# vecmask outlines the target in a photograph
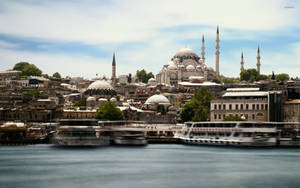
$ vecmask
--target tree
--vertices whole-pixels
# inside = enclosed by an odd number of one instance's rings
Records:
[[[228,115],[230,116],[226,116],[223,120],[224,121],[246,121],[246,119],[240,117],[240,116]]]
[[[147,73],[143,68],[141,71],[137,70],[136,74],[138,81],[145,83],[147,83],[150,78],[154,78],[154,76],[152,72]]]
[[[262,80],[268,80],[271,78],[269,76],[262,74],[260,74],[259,76],[258,74],[257,81]]]
[[[102,120],[124,120],[124,115],[122,111],[118,108],[117,109],[116,105],[109,101],[104,104],[100,106],[96,114],[97,117]]]
[[[55,72],[52,76],[52,77],[57,78],[61,78],[61,75],[57,72]]]
[[[221,82],[217,77],[213,77],[212,82],[214,82],[218,84],[221,84]]]
[[[76,101],[73,105],[75,107],[86,106],[86,101],[84,100],[80,100]]]
[[[205,88],[201,88],[197,90],[196,90],[194,94],[194,97],[183,106],[182,109],[180,113],[180,115],[182,122],[191,121],[208,121],[210,116],[210,101],[214,98],[212,94]]]
[[[275,77],[276,81],[285,81],[290,79],[288,78],[290,78],[288,74],[284,73],[280,73],[282,74],[276,74]]]
[[[28,62],[20,62],[16,64],[15,65],[13,69],[13,70],[17,70],[22,72],[21,75],[22,76],[41,76],[42,72],[42,71],[33,64],[29,64]]]
[[[20,62],[16,64],[15,65],[13,69],[13,70],[22,71],[24,70],[22,69],[26,68],[24,67],[29,65],[29,63],[27,62]]]
[[[253,82],[258,80],[258,79],[259,74],[256,69],[246,69],[240,72],[240,80],[243,80],[249,82]]]
[[[268,90],[279,90],[280,88],[280,86],[276,84],[271,84],[268,88]]]
[[[131,73],[129,73],[128,78],[128,83],[131,83],[132,81],[132,77]]]

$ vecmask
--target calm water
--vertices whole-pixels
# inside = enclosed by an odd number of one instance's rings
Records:
[[[0,187],[45,188],[43,187],[66,188],[91,188],[95,187],[116,188],[145,188],[165,187],[172,188],[176,187],[180,188],[189,187],[235,187],[239,188],[246,187],[300,187],[300,149],[249,149],[189,146],[181,145],[149,145],[145,147],[113,147],[91,148],[76,148],[74,149],[58,148],[48,145],[34,145],[30,146],[0,146]]]

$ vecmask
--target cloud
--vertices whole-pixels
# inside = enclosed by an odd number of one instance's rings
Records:
[[[91,44],[108,43],[116,43],[138,41],[142,41],[155,36],[160,28],[190,25],[205,25],[209,27],[218,25],[222,28],[254,31],[269,30],[280,30],[294,25],[298,21],[299,13],[295,10],[288,11],[282,8],[282,1],[266,1],[254,0],[250,1],[230,0],[223,1],[213,0],[191,0],[186,2],[178,0],[153,1],[141,0],[132,0],[128,1],[88,1],[84,3],[80,1],[33,1],[27,4],[19,1],[7,1],[1,2],[3,11],[0,12],[0,24],[6,26],[1,28],[1,33],[6,34],[27,37],[68,41],[78,41]]]

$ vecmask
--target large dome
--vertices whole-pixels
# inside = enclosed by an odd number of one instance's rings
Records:
[[[107,82],[103,80],[98,80],[89,85],[87,89],[90,90],[90,89],[97,90],[102,90],[104,89],[109,90],[113,90],[113,87]]]
[[[156,95],[158,94],[154,95],[150,97],[146,100],[145,104],[159,104],[166,105],[170,105],[170,103],[168,99],[164,96],[162,95]]]
[[[103,80],[98,80],[90,84],[85,92],[85,94],[90,95],[96,95],[111,96],[116,95],[116,92],[112,86],[107,81]]]
[[[193,57],[197,57],[198,59],[198,55],[191,49],[186,47],[184,48],[183,48],[177,52],[176,53],[174,56],[174,58],[179,57],[190,57],[188,56]]]

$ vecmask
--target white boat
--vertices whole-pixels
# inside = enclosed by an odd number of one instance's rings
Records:
[[[186,122],[181,133],[175,135],[180,141],[187,144],[202,145],[215,145],[240,146],[277,146],[277,131],[276,124],[271,123],[247,122],[243,121],[241,122]]]

